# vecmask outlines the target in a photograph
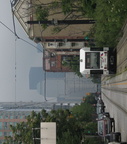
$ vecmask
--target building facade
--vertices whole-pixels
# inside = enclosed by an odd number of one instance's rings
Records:
[[[0,102],[0,144],[2,144],[4,142],[5,136],[11,136],[13,135],[11,129],[10,130],[10,125],[16,126],[16,124],[22,122],[26,122],[26,117],[31,114],[32,111],[39,112],[45,107],[41,107],[45,104],[40,103],[28,102],[18,102],[17,101],[16,106],[14,102],[5,102],[7,103],[2,102],[1,104]],[[53,106],[49,106],[50,109]]]
[[[10,129],[10,125],[14,125],[15,126],[16,124],[24,121],[25,123],[26,119],[26,115],[27,117],[30,113],[30,111],[16,111],[13,110],[9,111],[0,111],[0,143],[2,144],[3,141],[4,143],[5,136],[12,136],[12,131]]]
[[[78,12],[77,11],[70,14],[65,14],[62,9],[62,6],[59,0],[14,0],[13,8],[14,14],[25,31],[30,38],[33,39],[37,37],[41,38],[44,41],[52,41],[58,39],[58,40],[61,39],[63,40],[68,39],[72,40],[74,39],[78,40],[79,38],[79,41],[84,38],[85,34],[86,36],[90,30],[90,29],[92,26],[92,24],[67,24],[63,22],[62,24],[57,24],[57,21],[60,20],[89,20],[89,18],[84,18],[80,15],[82,14]],[[34,21],[32,22],[39,20],[39,19],[44,21],[44,24],[40,24],[39,22],[36,24],[28,24],[27,21]],[[52,21],[50,24],[46,23],[46,21]]]
[[[75,57],[78,57],[77,61],[79,61],[79,52],[80,48],[86,46],[88,42],[82,41],[83,42],[69,41],[70,42],[66,41],[65,42],[63,41],[57,41],[55,42],[45,42],[44,41],[43,46],[45,49],[43,52],[43,69],[49,72],[72,72],[72,69],[70,69],[70,66],[66,66],[62,63],[65,61],[68,61],[68,59],[74,60]]]
[[[61,3],[59,0],[14,0],[13,7],[14,14],[25,31],[29,37],[31,39],[37,43],[42,43],[44,49],[43,54],[43,69],[47,71],[48,72],[68,72],[72,71],[69,67],[65,66],[62,65],[63,57],[68,56],[72,56],[79,55],[79,49],[87,45],[89,41],[85,39],[85,37],[89,32],[93,24],[70,24],[66,23],[66,21],[75,20],[89,20],[89,18],[83,18],[80,12],[75,11],[69,14],[65,14],[63,11]],[[62,22],[59,25],[58,21]],[[36,24],[34,23],[37,22]]]

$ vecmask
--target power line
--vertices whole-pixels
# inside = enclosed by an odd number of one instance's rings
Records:
[[[16,88],[17,84],[16,86],[17,80],[16,81],[17,78],[17,73],[16,75],[17,70],[16,69],[17,69],[17,65],[16,52],[17,46],[16,48],[16,43],[17,37],[15,25],[14,16],[12,6],[11,4],[11,8],[12,15],[13,25],[15,38],[15,105],[16,105],[16,101],[17,91],[16,93],[17,87]],[[11,1],[12,0],[10,0],[10,5],[11,3]]]
[[[16,39],[19,39],[32,46],[38,50],[42,52],[43,52],[43,51],[39,49],[29,42],[20,37],[16,34],[16,29],[15,32],[13,31],[7,26],[2,22],[0,20],[0,23],[12,33],[16,36]],[[46,98],[46,96],[44,96],[46,102],[47,101],[48,101]],[[16,68],[16,62],[15,64],[15,70]],[[15,45],[15,50],[16,48],[16,43]],[[49,53],[51,53],[50,50]],[[15,25],[14,28],[15,30]],[[16,74],[15,77],[16,79]],[[15,51],[15,53],[16,53],[16,52]]]
[[[16,38],[15,41],[15,103],[16,105],[16,100],[17,96],[16,98],[17,94],[17,90],[16,92],[17,86],[17,65],[16,52],[17,47],[16,44]]]
[[[12,3],[11,0],[10,1],[11,7],[12,17],[13,23],[14,33],[16,37],[17,37],[15,24],[14,17],[14,12],[12,7]]]
[[[5,27],[12,33],[15,35],[15,33],[7,26],[2,22],[0,21],[1,24]]]
[[[19,39],[30,45],[35,48],[41,52],[43,52],[43,51],[39,49],[35,46],[29,42],[20,37],[13,31],[6,25],[2,22],[0,21],[1,24],[5,27],[12,33],[18,38],[16,39]]]

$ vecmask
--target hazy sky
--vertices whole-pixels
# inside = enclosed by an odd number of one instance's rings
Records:
[[[0,102],[4,102],[4,101],[8,102],[27,101],[38,101],[40,102],[44,100],[44,97],[37,92],[37,90],[30,90],[29,87],[29,76],[30,68],[33,67],[41,67],[42,65],[42,53],[37,53],[37,50],[32,46],[18,39],[15,40],[15,36],[4,26],[0,23]],[[84,80],[78,78],[71,73],[67,73],[69,74],[66,74],[66,78],[60,79],[54,78],[56,79],[48,79],[47,82],[47,99],[52,97],[61,96],[84,96],[85,90],[85,86],[86,86],[86,92],[90,90],[89,87],[93,89],[94,92],[96,88],[94,85],[88,86],[88,85],[92,83],[88,80],[85,80],[89,83],[87,86],[83,83]],[[10,0],[0,0],[0,21],[3,23],[12,30],[13,30],[13,25],[11,11]],[[16,31],[19,37],[20,37],[26,40],[32,44],[36,46],[36,44],[30,40],[28,38],[24,31],[17,21],[16,22]],[[15,77],[16,74],[16,79]]]
[[[33,100],[37,98],[38,96],[39,100],[43,100],[42,96],[39,96],[37,92],[35,91],[29,90],[29,71],[31,66],[38,66],[42,65],[42,55],[41,53],[37,53],[37,50],[33,47],[22,41],[17,39],[16,42],[13,33],[12,33],[0,23],[0,51],[1,49],[0,56],[0,101],[13,101],[18,100],[16,101],[22,100],[22,101],[26,100],[28,101]],[[0,0],[0,21],[6,25],[11,29],[13,30],[13,26],[12,19],[11,11],[10,0]],[[28,39],[24,31],[20,25],[16,23],[16,29],[18,36],[30,42],[35,45],[37,45],[33,43]],[[15,87],[15,46],[16,48],[16,90]],[[16,96],[15,94],[16,91]]]

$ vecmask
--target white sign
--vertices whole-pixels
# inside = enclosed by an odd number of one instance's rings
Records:
[[[56,123],[54,122],[41,122],[41,144],[56,144]]]

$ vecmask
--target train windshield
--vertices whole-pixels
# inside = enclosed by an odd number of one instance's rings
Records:
[[[86,69],[100,69],[100,52],[86,52]]]

